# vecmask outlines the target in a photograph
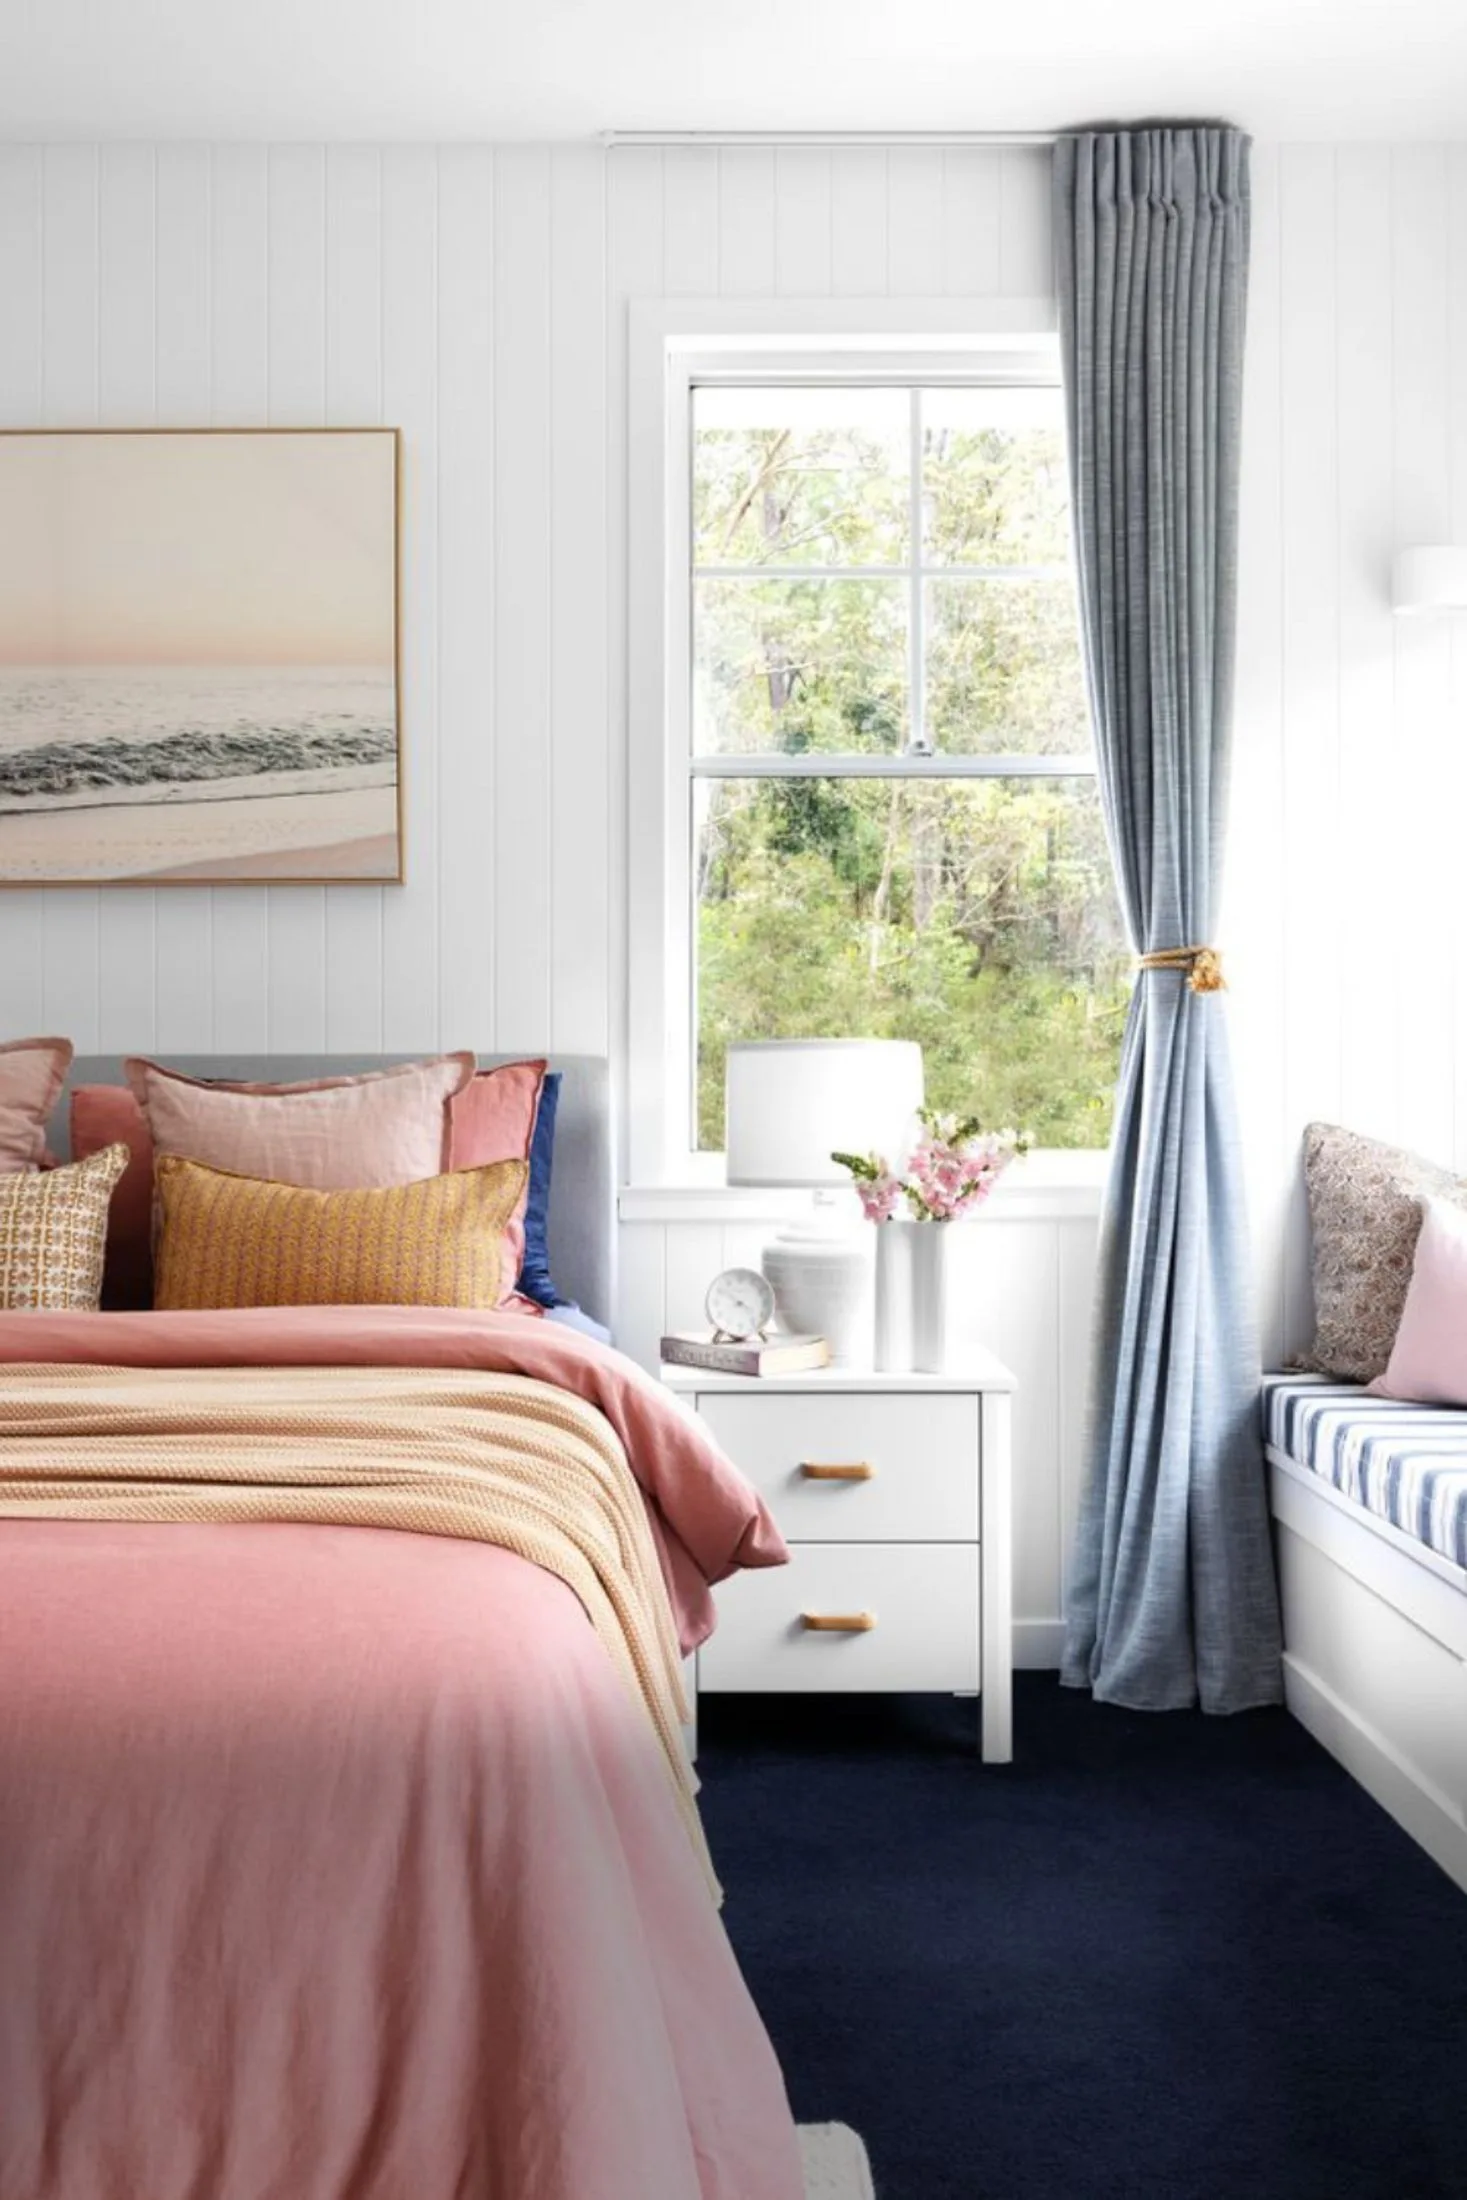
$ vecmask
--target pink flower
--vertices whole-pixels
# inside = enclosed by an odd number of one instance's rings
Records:
[[[893,1218],[902,1194],[903,1187],[900,1179],[889,1173],[884,1173],[871,1180],[857,1180],[855,1187],[866,1220],[879,1223],[888,1221]]]
[[[905,1200],[908,1211],[919,1220],[956,1220],[982,1204],[1014,1157],[1028,1150],[1028,1135],[1008,1130],[983,1132],[974,1118],[922,1112],[923,1133],[912,1152],[904,1175],[897,1175],[881,1156],[833,1155],[850,1170],[865,1218],[875,1222],[891,1221]]]

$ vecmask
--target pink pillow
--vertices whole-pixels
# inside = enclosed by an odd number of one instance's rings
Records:
[[[102,1305],[107,1310],[146,1310],[151,1306],[153,1273],[151,1231],[153,1187],[153,1146],[147,1123],[133,1091],[123,1086],[73,1086],[70,1098],[70,1146],[73,1160],[80,1161],[113,1144],[122,1144],[129,1152],[129,1162],[113,1193],[108,1218]]]
[[[31,1038],[0,1044],[0,1175],[38,1169],[45,1152],[45,1124],[64,1083],[74,1053],[70,1041],[57,1038]]]
[[[1467,1407],[1467,1212],[1448,1202],[1432,1198],[1423,1202],[1424,1214],[1402,1316],[1387,1367],[1367,1388],[1374,1394],[1408,1401]]]
[[[547,1062],[539,1058],[480,1071],[448,1103],[448,1169],[466,1169],[506,1160],[529,1160]],[[513,1276],[517,1280],[523,1263],[529,1175],[505,1233],[513,1255]]]
[[[191,1078],[141,1057],[123,1063],[128,1082],[146,1118],[155,1154],[174,1154],[233,1173],[321,1190],[389,1187],[438,1175],[446,1164],[448,1137],[447,1103],[467,1085],[476,1067],[472,1053],[456,1053],[356,1076],[323,1078],[291,1084],[214,1083]]]

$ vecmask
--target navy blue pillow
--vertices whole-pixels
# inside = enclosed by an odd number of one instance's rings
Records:
[[[550,1273],[547,1234],[555,1129],[563,1073],[551,1071],[543,1078],[531,1148],[529,1184],[524,1221],[524,1254],[517,1288],[525,1295],[548,1310],[567,1303],[556,1289]]]

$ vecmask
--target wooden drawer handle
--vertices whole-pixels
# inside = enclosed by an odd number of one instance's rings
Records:
[[[870,1631],[876,1626],[876,1615],[868,1611],[848,1614],[819,1614],[806,1612],[801,1615],[803,1625],[807,1630],[828,1632],[859,1633]]]
[[[873,1479],[876,1471],[873,1466],[865,1462],[822,1464],[802,1461],[800,1471],[804,1478],[820,1481],[864,1482]]]

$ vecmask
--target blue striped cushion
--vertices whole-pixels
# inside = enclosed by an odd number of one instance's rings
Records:
[[[1410,1404],[1372,1396],[1361,1387],[1318,1376],[1289,1374],[1264,1377],[1263,1413],[1266,1442],[1292,1460],[1320,1476],[1346,1496],[1457,1565],[1467,1567],[1467,1410]]]

